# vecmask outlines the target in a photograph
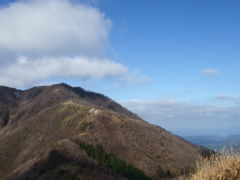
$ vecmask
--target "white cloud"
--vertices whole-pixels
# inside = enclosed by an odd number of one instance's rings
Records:
[[[142,74],[138,71],[135,70],[135,71],[128,72],[128,75],[124,76],[121,76],[119,79],[118,83],[120,83],[120,85],[126,85],[126,82],[128,86],[130,86],[138,84],[146,84],[151,82],[151,80],[149,76]]]
[[[202,74],[215,76],[220,74],[220,72],[218,70],[209,68],[205,68],[207,69],[203,69],[201,72]]]
[[[188,103],[183,102],[179,102],[171,99],[164,99],[160,100],[152,101],[130,100],[121,103],[125,106],[134,112],[138,114],[146,120],[152,123],[157,124],[173,132],[178,133],[182,135],[205,134],[211,134],[218,133],[220,134],[237,133],[240,126],[240,106],[224,106],[226,107],[218,106],[196,105]]]
[[[121,64],[108,59],[105,56],[108,45],[109,33],[112,23],[105,15],[96,8],[69,0],[20,0],[1,8],[0,9],[0,84],[18,87],[32,86],[54,77],[61,78],[96,79],[112,78],[120,82],[128,82],[133,81],[144,82],[148,77],[134,71],[129,71],[127,67]]]
[[[71,58],[67,57],[55,58],[51,58],[47,57],[42,59],[34,60],[30,60],[26,57],[20,57],[17,59],[17,63],[12,64],[0,71],[0,82],[1,82],[7,85],[14,86],[23,86],[31,84],[35,82],[54,77],[71,78],[73,77],[83,79],[93,78],[98,79],[105,78],[109,77],[118,79],[128,75],[128,68],[120,64],[107,59],[97,59],[95,58],[91,59],[83,57],[79,57]]]
[[[231,101],[237,103],[239,103],[240,101],[240,97],[237,97],[224,94],[220,94],[218,95],[214,98],[218,100]]]
[[[226,100],[227,98],[227,100],[230,99],[234,99],[234,97],[228,95],[222,94],[220,94],[216,96],[216,99],[222,100]]]
[[[108,41],[108,35],[111,25],[111,21],[95,8],[79,4],[72,5],[68,0],[35,0],[31,1],[13,3],[8,7],[0,9],[0,55],[6,54],[43,55],[76,55],[80,54],[82,55],[99,56],[104,54]]]

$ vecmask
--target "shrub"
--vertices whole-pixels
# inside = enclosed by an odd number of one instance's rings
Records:
[[[150,178],[145,175],[144,172],[138,169],[133,166],[128,164],[124,161],[120,159],[119,159],[113,154],[109,154],[105,152],[102,146],[98,144],[96,147],[82,143],[83,144],[80,144],[81,149],[85,150],[88,155],[88,156],[97,161],[98,164],[103,166],[114,171],[115,172],[120,174],[130,180],[150,180]]]

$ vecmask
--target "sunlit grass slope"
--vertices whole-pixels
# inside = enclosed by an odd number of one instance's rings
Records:
[[[231,148],[227,150],[226,149],[222,150],[220,154],[213,154],[210,158],[200,159],[197,163],[197,169],[195,174],[193,174],[188,178],[181,178],[181,180],[185,179],[186,180],[240,180],[240,153],[235,150]]]

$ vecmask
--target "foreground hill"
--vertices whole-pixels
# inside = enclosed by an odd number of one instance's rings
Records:
[[[209,155],[209,151],[203,148],[192,144],[168,132],[162,128],[148,123],[110,99],[100,94],[86,91],[81,88],[74,88],[65,84],[56,84],[58,85],[36,87],[23,91],[6,87],[0,87],[0,179],[30,179],[68,179],[80,179],[86,177],[90,179],[133,179],[139,176],[144,179],[148,176],[153,179],[158,179],[162,177],[172,177],[191,171],[195,166],[195,162],[199,156]],[[102,149],[100,152],[96,149],[99,145]]]

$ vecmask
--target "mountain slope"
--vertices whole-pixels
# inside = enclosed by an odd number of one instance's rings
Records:
[[[143,171],[150,177],[155,179],[170,174],[174,176],[191,171],[195,166],[195,162],[199,156],[206,155],[210,152],[201,147],[192,144],[178,137],[173,135],[162,128],[148,123],[110,99],[100,94],[86,91],[81,88],[74,88],[64,84],[56,84],[58,85],[36,87],[23,91],[5,87],[0,87],[0,122],[3,122],[0,129],[0,179],[10,174],[14,169],[24,167],[23,164],[30,160],[38,159],[45,156],[46,152],[50,151],[53,147],[64,139],[74,142],[81,142],[95,146],[100,143],[107,153],[111,153],[130,164]]]
[[[6,177],[6,180],[30,179],[53,180],[63,180],[84,179],[109,180],[114,179],[118,180],[122,180],[127,179],[102,167],[98,165],[92,160],[90,159],[84,151],[79,150],[78,145],[69,140],[64,139],[57,143],[55,147],[44,154],[41,158],[37,157],[32,159],[26,163],[22,165],[16,169]]]

